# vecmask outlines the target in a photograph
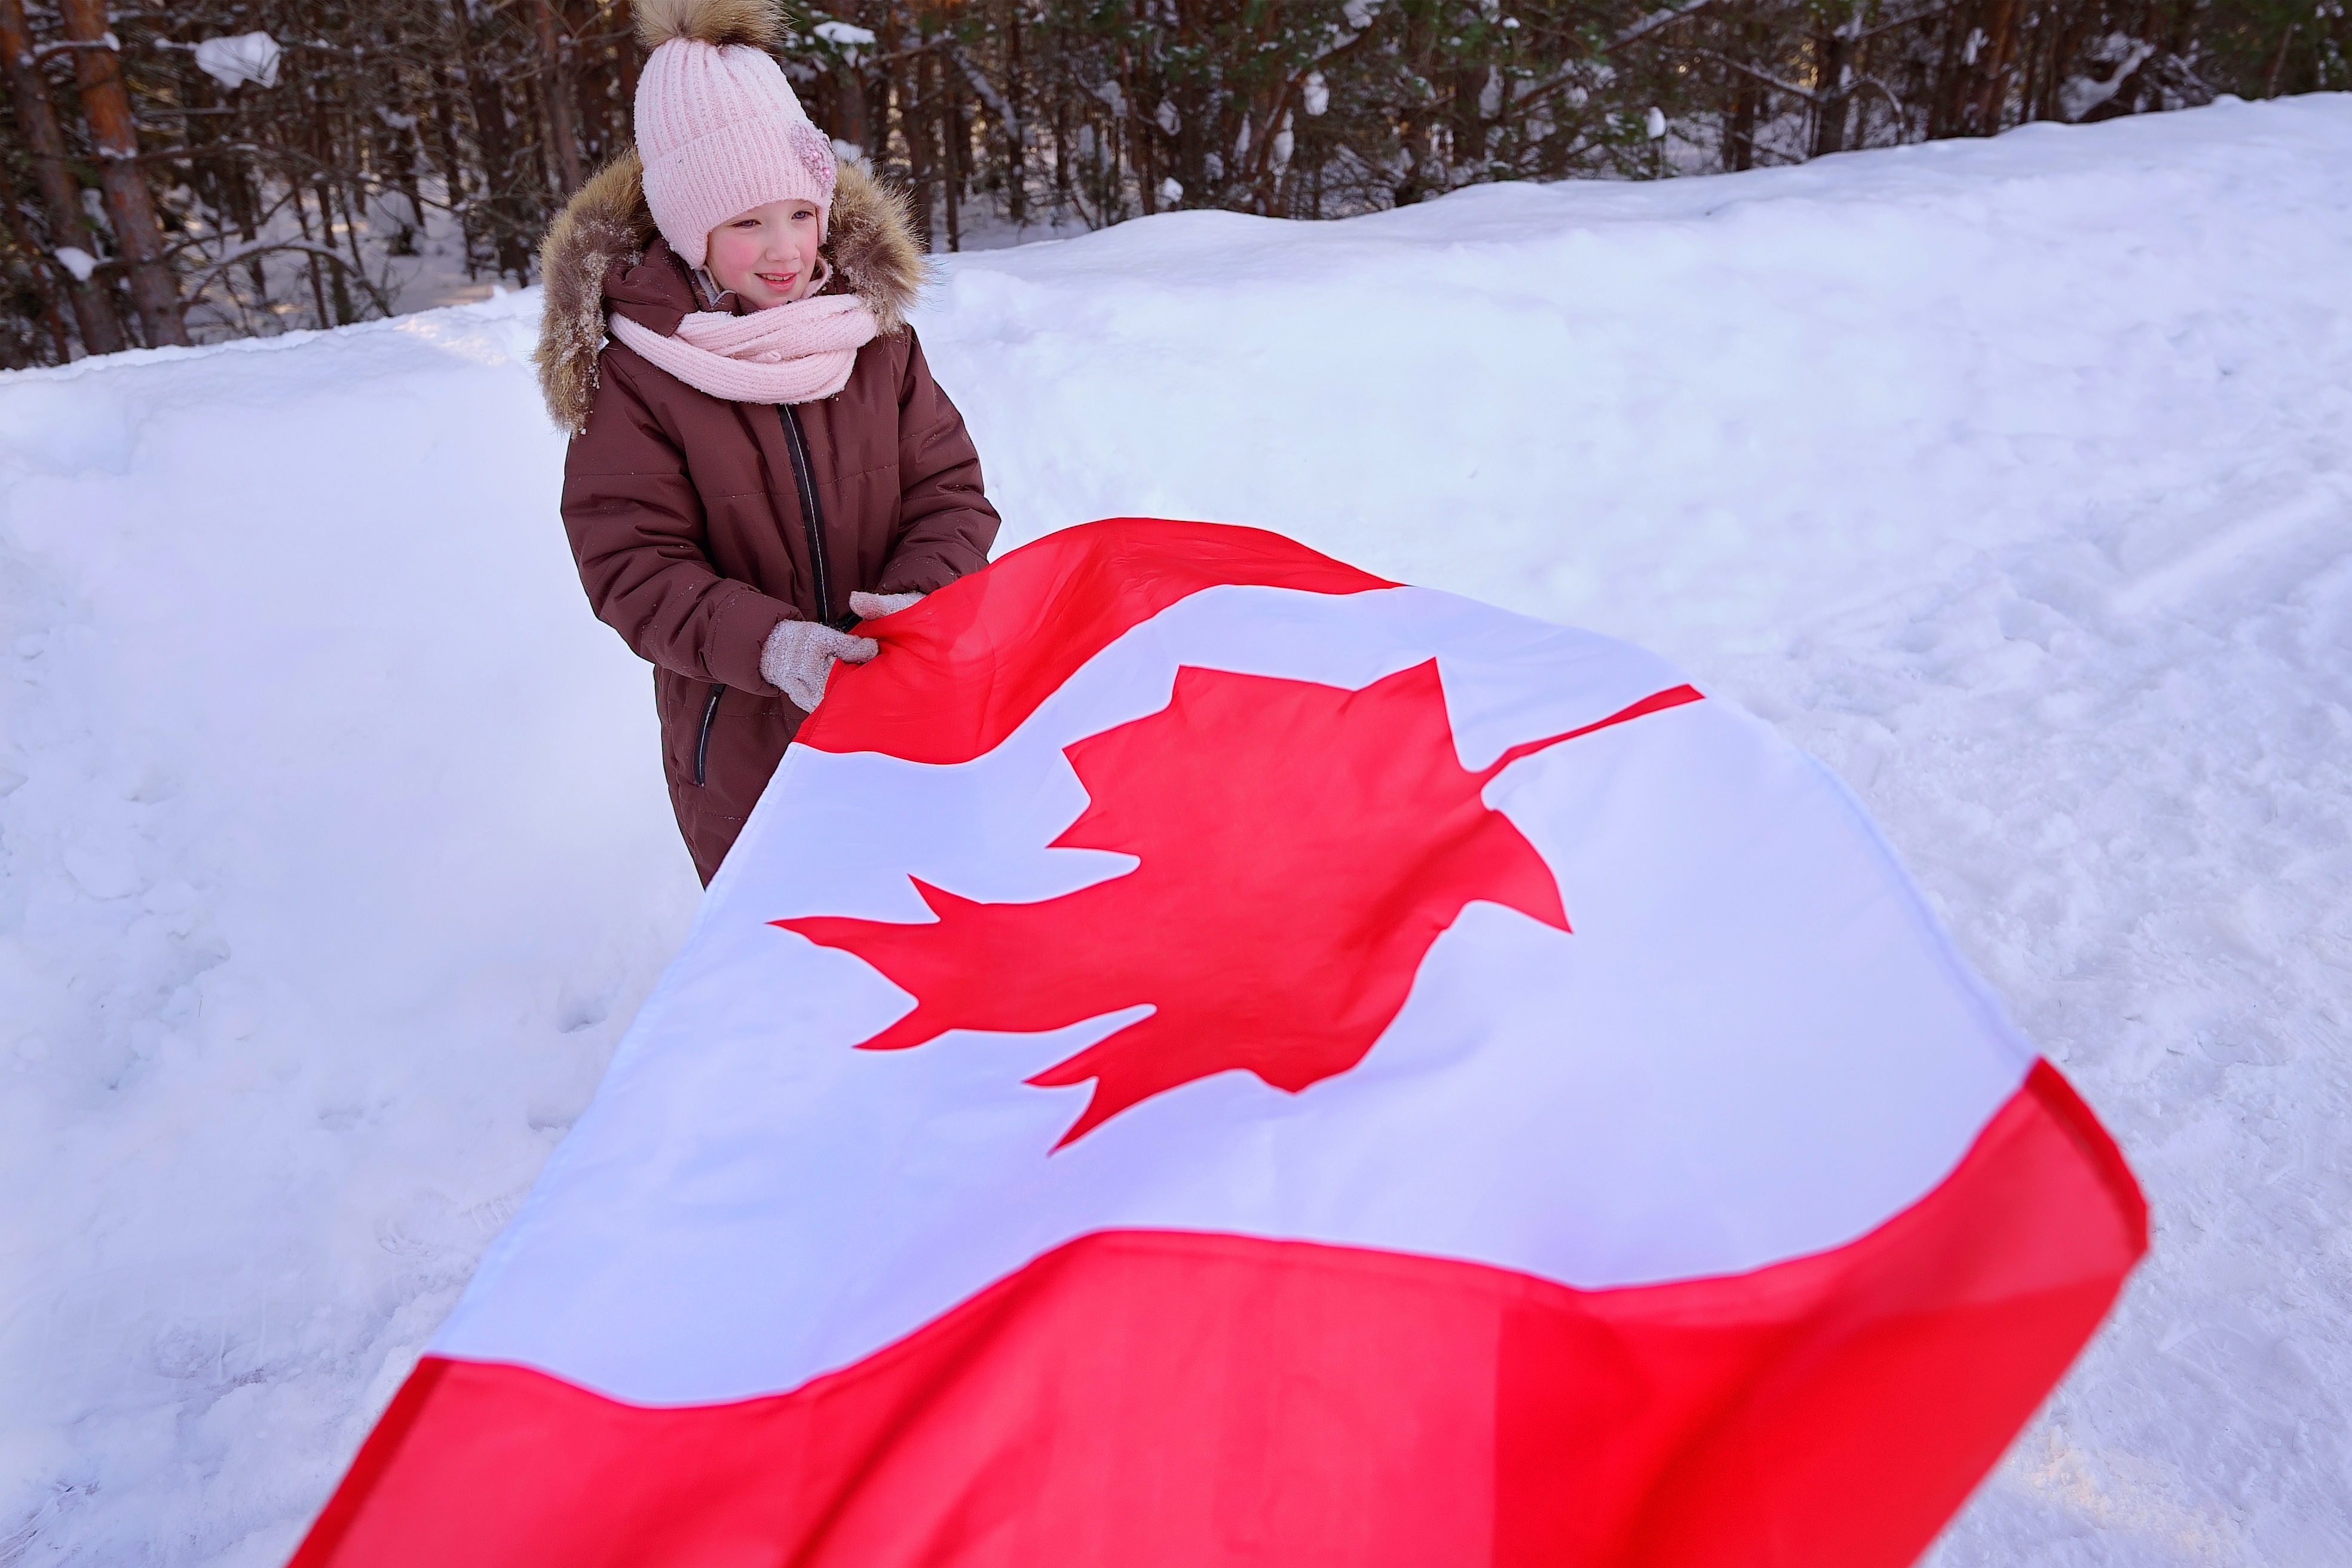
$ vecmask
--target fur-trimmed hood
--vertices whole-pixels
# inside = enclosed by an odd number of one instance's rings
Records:
[[[570,435],[583,429],[596,393],[598,357],[606,335],[606,310],[622,310],[656,331],[671,334],[685,312],[697,308],[683,264],[660,239],[642,192],[640,159],[633,150],[606,167],[574,194],[542,241],[539,261],[545,291],[540,341],[533,357],[551,418]],[[842,164],[830,209],[830,233],[821,252],[834,270],[826,293],[854,292],[864,300],[885,336],[899,331],[926,279],[926,261],[903,195],[887,188],[858,164]]]

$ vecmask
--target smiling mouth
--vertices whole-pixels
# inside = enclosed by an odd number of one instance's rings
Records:
[[[766,287],[774,291],[787,291],[797,281],[797,271],[779,274],[768,273],[755,273],[754,277]]]

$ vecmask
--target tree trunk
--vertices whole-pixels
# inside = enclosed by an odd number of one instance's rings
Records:
[[[1073,151],[1073,138],[1066,98],[1058,95],[1055,98],[1053,112],[1055,214],[1058,219],[1074,203],[1069,168]]]
[[[1961,130],[1963,134],[1991,137],[2000,130],[2010,76],[2016,47],[2019,17],[2016,0],[1990,0],[1975,61],[1963,100]]]
[[[499,270],[514,277],[519,284],[528,282],[529,257],[518,230],[516,185],[519,174],[501,86],[480,62],[470,35],[473,23],[462,5],[453,15],[459,66],[469,91],[484,181],[479,215],[492,242]]]
[[[1816,84],[1812,131],[1809,156],[1817,158],[1844,151],[1850,102],[1849,81],[1852,45],[1841,26],[1825,29],[1815,38]]]
[[[423,115],[410,112],[415,107],[397,78],[390,82],[395,115],[410,121],[406,127],[385,124],[385,157],[391,167],[393,182],[409,205],[408,223],[389,247],[393,255],[415,255],[416,239],[427,232],[428,225],[418,169],[424,139],[421,130]]]
[[[104,0],[60,0],[65,35],[73,41],[99,46],[72,50],[83,108],[101,163],[101,188],[148,346],[189,342],[182,315],[183,309],[147,184],[138,161],[137,137],[119,55],[110,42]]]
[[[581,7],[567,4],[562,14],[567,33],[566,74],[577,116],[579,162],[583,173],[601,167],[611,159],[614,145],[613,102],[607,89],[614,75],[608,63],[609,47],[600,43],[584,54],[582,47],[583,25],[575,16]],[[593,24],[593,6],[588,23]]]
[[[614,0],[610,15],[612,27],[622,36],[614,52],[620,68],[619,100],[625,126],[633,127],[635,100],[640,66],[635,26],[632,0]]]
[[[908,89],[922,79],[925,56],[919,56],[899,88],[898,106],[901,133],[907,146],[913,193],[916,226],[925,252],[933,249],[932,218],[935,196],[932,185],[931,127],[929,123],[927,91],[922,98],[910,98]]]
[[[940,74],[940,119],[948,247],[951,253],[961,250],[960,197],[964,176],[963,149],[968,143],[956,82],[943,59],[937,65]]]
[[[334,221],[333,207],[326,175],[320,174],[313,175],[313,194],[320,209],[321,232],[319,242],[320,251],[313,255],[314,277],[318,262],[326,261],[325,277],[333,305],[334,325],[341,326],[352,324],[357,319],[348,284],[341,267],[331,262]]]
[[[583,169],[572,124],[572,94],[568,89],[566,38],[560,31],[551,0],[534,0],[534,16],[540,49],[543,58],[541,98],[562,189],[557,193],[559,199],[567,197],[583,184]]]
[[[1727,172],[1747,171],[1754,166],[1755,136],[1760,93],[1751,79],[1741,76],[1733,87],[1733,103],[1727,122],[1722,151],[1722,163]]]
[[[305,254],[309,283],[314,304],[314,319],[320,329],[330,325],[330,313],[320,273],[320,258],[316,249],[308,249]],[[289,186],[289,199],[306,243],[313,241],[310,227],[299,184]]]
[[[10,96],[16,122],[34,172],[53,247],[73,246],[95,256],[98,249],[79,199],[79,188],[68,166],[65,145],[33,48],[21,0],[0,0],[0,52],[5,52]],[[107,288],[94,277],[87,281],[67,279],[67,295],[85,352],[93,354],[117,352],[129,344]]]
[[[63,323],[56,280],[61,278],[70,282],[70,274],[44,257],[36,237],[26,228],[18,197],[5,160],[0,158],[0,209],[5,209],[6,234],[16,247],[26,254],[27,273],[40,300],[41,325],[47,329],[55,358],[51,363],[65,363],[71,360],[71,339]]]
[[[2283,31],[2276,52],[2265,75],[2263,96],[2266,98],[2274,98],[2278,96],[2291,46],[2299,27],[2299,23],[2290,21]]]
[[[869,138],[866,95],[859,67],[845,63],[836,69],[835,92],[839,107],[837,123],[833,130],[841,139],[861,149],[870,162],[878,164],[887,148],[877,146]]]
[[[1010,219],[1017,231],[1026,224],[1025,150],[1017,123],[1008,121],[1004,128],[1006,147],[1006,188]],[[1018,109],[1023,100],[1024,72],[1020,0],[1008,0],[1005,26],[1008,56],[1003,91],[1007,103]]]
[[[452,100],[455,95],[447,66],[437,64],[429,73],[433,156],[443,177],[445,202],[455,209],[461,206],[469,195],[465,166],[458,142]]]

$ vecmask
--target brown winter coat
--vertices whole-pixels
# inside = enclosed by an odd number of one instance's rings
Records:
[[[922,279],[920,251],[898,202],[854,166],[841,170],[824,253],[835,272],[827,291],[856,290],[885,330],[860,351],[847,385],[833,398],[792,407],[731,403],[691,388],[603,335],[608,310],[668,334],[698,303],[685,266],[655,234],[632,154],[583,188],[551,231],[541,256],[547,293],[538,363],[551,414],[572,432],[561,510],[593,611],[653,665],[666,772],[679,826],[704,881],[713,876],[805,715],[760,676],[761,648],[780,620],[801,617],[850,626],[849,594],[932,591],[984,564],[1000,520],[984,495],[978,457],[956,409],[934,381],[904,314]],[[805,471],[821,521],[824,601],[800,490]]]

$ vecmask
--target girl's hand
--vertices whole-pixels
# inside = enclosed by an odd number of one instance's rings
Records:
[[[760,674],[804,711],[813,712],[823,696],[832,666],[838,660],[858,665],[874,658],[880,647],[874,639],[852,636],[820,623],[803,620],[782,620],[773,628],[761,649]]]
[[[881,594],[853,592],[849,597],[849,606],[852,612],[863,619],[875,619],[908,608],[919,602],[926,595],[919,593]]]

